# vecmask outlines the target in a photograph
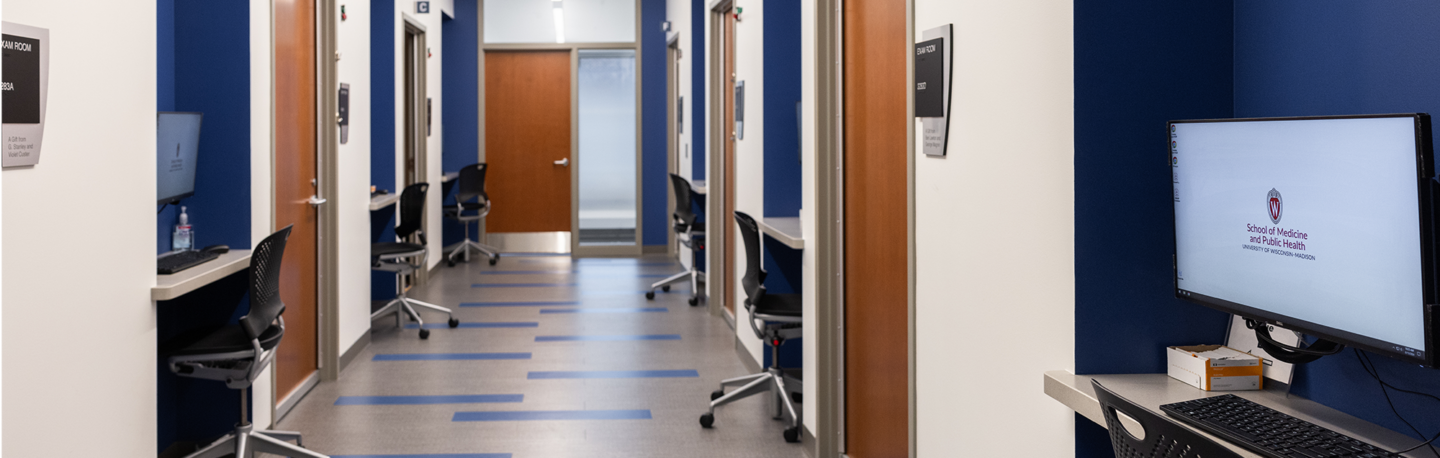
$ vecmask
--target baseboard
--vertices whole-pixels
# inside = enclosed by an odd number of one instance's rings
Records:
[[[642,249],[642,254],[665,254],[669,253],[669,245],[644,245]]]
[[[817,440],[808,427],[802,424],[801,427],[802,438],[801,436],[802,451],[807,458],[817,458],[818,450]]]
[[[755,360],[748,350],[740,340],[738,336],[735,337],[735,349],[739,358],[749,373],[759,373],[763,371],[763,369],[757,360]]]
[[[317,370],[308,377],[290,394],[284,399],[277,403],[274,416],[271,423],[278,424],[319,382],[319,373]]]
[[[360,336],[339,359],[339,372],[341,373],[367,348],[371,341],[371,335],[368,330]]]

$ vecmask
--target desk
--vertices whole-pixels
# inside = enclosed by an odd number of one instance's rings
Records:
[[[399,195],[395,193],[389,193],[381,195],[372,195],[370,200],[369,211],[377,211],[394,204],[398,201]]]
[[[152,288],[152,300],[157,301],[172,300],[249,267],[251,256],[251,250],[232,250],[216,259],[170,275],[157,275],[156,286]]]
[[[442,175],[442,183],[447,183],[458,178],[459,171],[455,172],[446,173]]]
[[[692,183],[692,190],[696,193],[702,195],[706,195],[708,191],[707,180],[693,180]]]
[[[765,217],[757,221],[759,227],[762,232],[768,235],[793,249],[804,250],[804,240],[799,217]]]
[[[1281,412],[1372,444],[1393,450],[1401,450],[1416,445],[1419,441],[1312,401],[1292,395],[1275,388],[1257,391],[1205,392],[1163,374],[1139,374],[1082,376],[1063,371],[1048,371],[1044,375],[1044,393],[1103,427],[1107,426],[1091,383],[1092,379],[1097,379],[1109,389],[1137,404],[1163,416],[1160,405],[1225,394],[1233,394]],[[1247,458],[1261,456],[1203,432],[1199,434],[1215,440]],[[1426,457],[1432,455],[1423,448],[1405,456]]]

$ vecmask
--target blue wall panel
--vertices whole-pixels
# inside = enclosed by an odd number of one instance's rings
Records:
[[[659,25],[666,20],[666,0],[641,0],[641,87],[642,197],[642,219],[643,245],[664,245],[668,243],[669,215],[667,196],[669,192],[667,132],[667,46],[665,33]]]
[[[801,98],[801,38],[800,3],[789,0],[767,0],[764,4],[763,34],[764,42],[763,61],[764,87],[762,104],[764,133],[763,182],[763,216],[768,217],[798,217],[801,205],[801,175],[799,123],[796,116],[796,107]],[[764,267],[769,274],[764,282],[767,290],[774,293],[793,293],[801,291],[801,253],[765,236]]]
[[[458,171],[461,167],[477,162],[479,145],[478,132],[478,62],[479,58],[477,0],[454,0],[454,18],[446,18],[442,24],[442,80],[443,92],[442,115],[443,128],[442,171],[446,173]],[[463,237],[464,226],[446,218],[443,224],[443,244],[448,245],[460,241]],[[479,224],[471,224],[470,230],[474,231]],[[432,189],[445,189],[441,186]]]
[[[1155,2],[1140,0],[1082,0],[1075,2],[1075,153],[1076,371],[1082,374],[1117,373],[1164,373],[1164,346],[1220,342],[1224,337],[1227,315],[1174,299],[1172,274],[1173,232],[1170,172],[1164,153],[1166,121],[1173,119],[1228,117],[1232,115],[1232,7],[1230,2]],[[1100,429],[1077,424],[1077,457],[1091,456]]]
[[[1440,79],[1440,33],[1440,4],[1420,2],[1281,1],[1235,3],[1235,117],[1254,117],[1413,112],[1440,113],[1440,90],[1434,83]],[[1300,367],[1295,376],[1294,393],[1389,428],[1417,437],[1389,408],[1377,383],[1364,371],[1351,351]],[[1372,356],[1385,380],[1399,387],[1440,395],[1440,371],[1425,369],[1379,356]],[[1406,394],[1391,393],[1401,413],[1427,435],[1440,431],[1440,403]]]
[[[705,133],[707,128],[706,117],[706,74],[707,50],[705,44],[705,21],[709,14],[704,0],[692,0],[690,36],[692,43],[689,57],[692,69],[691,78],[691,93],[687,100],[692,112],[685,128],[692,132],[691,148],[692,154],[692,180],[704,180],[706,176],[706,150],[707,144]]]
[[[394,0],[370,0],[371,72],[371,185],[395,193],[399,192],[396,185],[395,79],[395,42],[398,26]],[[371,232],[374,242],[395,240],[394,230],[396,214],[395,207],[371,212]],[[394,275],[386,272],[372,272],[372,300],[387,300],[396,296]]]

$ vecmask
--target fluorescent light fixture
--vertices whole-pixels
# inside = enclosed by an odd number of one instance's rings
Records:
[[[564,31],[565,29],[564,25],[563,2],[561,1],[553,1],[553,11],[556,39],[556,43],[564,43],[565,41]]]

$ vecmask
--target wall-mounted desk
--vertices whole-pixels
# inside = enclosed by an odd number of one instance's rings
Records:
[[[779,241],[793,249],[804,250],[804,240],[799,217],[765,217],[757,221],[759,227],[762,232]]]
[[[454,180],[458,178],[459,171],[455,172],[446,173],[442,175],[442,183],[447,183]]]
[[[170,275],[157,275],[156,286],[152,288],[152,300],[157,301],[172,300],[249,267],[251,255],[251,250],[232,250],[216,259]]]
[[[1226,394],[1233,394],[1281,412],[1372,444],[1392,450],[1402,450],[1418,443],[1415,439],[1306,399],[1291,395],[1273,386],[1257,391],[1205,392],[1170,377],[1166,374],[1139,374],[1082,376],[1063,371],[1048,371],[1044,375],[1044,393],[1104,428],[1107,424],[1091,383],[1092,379],[1097,379],[1109,389],[1137,404],[1162,416],[1160,405]],[[1247,458],[1261,458],[1261,456],[1231,443],[1191,428]],[[1409,456],[1432,456],[1422,449]]]
[[[708,191],[707,180],[695,180],[691,182],[693,192],[702,195],[706,195]]]
[[[370,200],[369,211],[377,211],[394,204],[398,201],[399,195],[395,193],[389,193],[381,195],[372,195]]]

